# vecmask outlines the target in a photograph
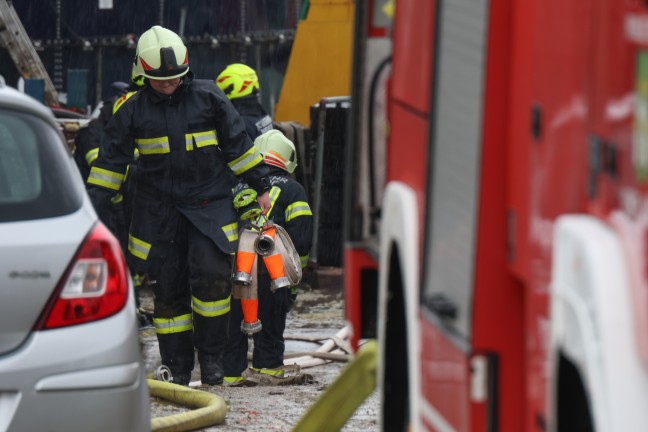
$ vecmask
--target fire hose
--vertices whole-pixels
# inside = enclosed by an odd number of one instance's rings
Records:
[[[192,408],[192,411],[151,419],[151,432],[177,432],[188,431],[223,423],[227,410],[226,403],[222,397],[208,392],[183,386],[169,382],[172,378],[170,371],[166,366],[161,366],[154,373],[149,375],[147,380],[150,396],[157,397],[176,404]]]
[[[173,384],[170,370],[165,366],[160,366],[156,371],[148,375],[147,380],[150,396],[160,398],[172,403],[194,409],[192,411],[180,413],[168,416],[151,419],[151,432],[180,432],[194,430],[223,423],[227,412],[226,402],[218,395],[189,387]],[[306,368],[324,364],[332,360],[343,361],[348,361],[353,357],[349,355],[347,338],[351,335],[347,325],[314,352],[310,353],[301,353],[296,357],[291,358],[287,355],[284,363],[288,366],[292,365]],[[337,354],[341,358],[326,358],[325,354],[332,354],[344,352],[344,356]]]
[[[289,288],[299,283],[302,274],[300,258],[289,235],[283,227],[276,225],[269,220],[257,224],[253,223],[248,227],[241,229],[239,235],[239,243],[232,277],[234,285],[232,292],[233,298],[240,299],[243,310],[243,321],[241,325],[241,331],[247,334],[254,334],[262,329],[262,324],[258,318],[258,279],[257,274],[259,257],[263,260],[271,280],[270,288],[273,292],[278,289]],[[262,216],[261,221],[265,220]]]

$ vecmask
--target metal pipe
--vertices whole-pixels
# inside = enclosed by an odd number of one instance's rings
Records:
[[[95,105],[99,103],[102,99],[102,93],[103,71],[103,47],[98,47],[96,51],[96,69],[95,73],[96,75],[95,92],[96,92],[95,99]]]
[[[183,6],[180,10],[179,32],[179,34],[180,38],[184,38],[184,34],[185,30],[187,13],[187,8]]]

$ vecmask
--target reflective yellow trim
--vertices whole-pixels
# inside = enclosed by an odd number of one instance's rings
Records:
[[[112,110],[112,114],[114,115],[123,104],[132,96],[138,92],[135,91],[131,91],[123,95],[114,102]]]
[[[285,371],[281,368],[273,369],[268,369],[264,368],[258,369],[254,368],[252,369],[258,373],[277,377],[284,377],[284,375]]]
[[[85,154],[85,159],[88,166],[92,165],[95,160],[97,159],[99,153],[99,149],[98,147],[90,150]]]
[[[238,236],[238,224],[239,223],[236,222],[229,224],[222,227],[222,229],[227,237],[228,241],[233,242],[237,241],[239,237]]]
[[[232,384],[239,382],[243,380],[243,377],[241,376],[225,376],[223,380],[224,380],[225,383]]]
[[[128,246],[128,251],[133,255],[143,260],[147,260],[147,258],[151,248],[151,244],[137,238],[130,234],[129,233]]]
[[[117,194],[111,198],[111,202],[114,204],[118,204],[122,202],[124,198],[123,195],[118,193],[119,194]]]
[[[193,309],[195,313],[205,317],[212,317],[221,316],[227,314],[230,310],[230,302],[231,296],[229,296],[225,299],[221,300],[208,302],[200,300],[192,296]]]
[[[285,221],[287,222],[297,217],[302,216],[312,216],[312,212],[307,202],[297,201],[287,207],[285,211]]]
[[[191,314],[186,314],[172,318],[154,318],[153,321],[156,334],[169,334],[182,332],[186,331],[190,331],[193,329],[192,316]]]
[[[122,174],[93,166],[90,171],[90,173],[87,182],[89,184],[93,184],[104,187],[109,189],[118,191],[119,190],[124,179],[124,174]]]
[[[213,146],[218,145],[218,141],[216,133],[216,130],[210,130],[208,131],[200,132],[185,134],[186,146],[186,150],[190,151],[194,149],[194,141],[197,148],[200,148],[213,145]]]
[[[279,196],[281,192],[281,189],[273,185],[269,191],[269,196],[271,203],[270,209],[269,210],[265,216],[267,217],[265,218],[269,218],[274,207],[274,205]]]
[[[238,176],[239,175],[260,163],[262,160],[262,156],[257,152],[254,146],[249,150],[239,157],[232,161],[227,164],[233,172]]]
[[[135,138],[135,143],[137,144],[140,155],[155,154],[164,154],[170,152],[170,148],[168,139],[167,135],[162,137],[150,138]]]
[[[303,268],[307,267],[309,256],[309,254],[302,256],[300,256],[300,263],[302,268]]]

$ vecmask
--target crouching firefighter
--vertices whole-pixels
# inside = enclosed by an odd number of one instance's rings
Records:
[[[258,202],[263,214],[270,209],[268,170],[245,132],[245,125],[225,95],[211,80],[194,80],[189,68],[187,49],[178,35],[160,26],[154,26],[139,37],[134,63],[135,75],[145,77],[145,86],[125,101],[106,126],[101,143],[99,155],[88,178],[88,192],[101,219],[106,216],[111,197],[119,190],[136,147],[139,152],[138,171],[134,178],[132,210],[127,259],[132,273],[146,274],[154,294],[154,322],[162,363],[169,368],[175,383],[188,385],[194,366],[194,347],[197,352],[203,384],[220,384],[223,380],[222,357],[226,342],[230,307],[232,255],[237,247],[237,217],[232,205],[232,192],[227,170],[244,179],[258,195]]]
[[[238,209],[241,226],[251,225],[251,221],[259,221],[254,228],[246,232],[252,233],[248,240],[243,238],[239,239],[250,244],[240,244],[239,251],[255,249],[256,254],[248,255],[248,263],[241,261],[235,265],[233,272],[235,282],[253,284],[255,276],[259,304],[255,305],[254,298],[232,298],[228,343],[224,354],[225,384],[235,384],[243,380],[243,373],[248,367],[248,334],[252,335],[254,342],[252,365],[254,372],[278,376],[282,376],[284,361],[284,333],[287,315],[294,300],[289,274],[282,274],[281,265],[277,266],[276,251],[270,249],[266,254],[263,250],[266,246],[259,244],[259,240],[268,244],[276,242],[284,229],[297,253],[298,266],[306,267],[312,242],[313,219],[304,188],[291,175],[297,167],[295,145],[278,130],[270,130],[255,139],[255,146],[270,170],[269,178],[271,207],[265,216],[258,219],[259,211],[254,200],[255,193],[253,189],[240,184],[235,188],[234,205]],[[249,259],[256,257],[256,270],[249,271]],[[283,262],[286,272],[290,263]],[[258,320],[254,315],[258,310]]]

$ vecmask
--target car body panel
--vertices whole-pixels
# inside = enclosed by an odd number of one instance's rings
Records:
[[[96,221],[87,209],[81,209],[71,215],[49,219],[43,219],[31,221],[4,223],[0,224],[0,257],[0,291],[2,300],[0,304],[0,355],[15,349],[28,337],[36,321],[84,238]]]
[[[60,129],[50,110],[31,98],[0,84],[0,114],[5,120],[5,132],[21,130],[14,126],[21,122],[24,135],[15,134],[4,141],[5,150],[15,150],[20,163],[32,157],[39,163],[29,167],[37,177],[24,176],[13,184],[14,177],[8,175],[9,189],[30,183],[39,185],[38,194],[31,202],[29,193],[8,193],[0,197],[0,432],[47,431],[130,431],[137,432],[150,430],[150,403],[145,371],[139,340],[134,288],[129,277],[128,296],[125,307],[110,316],[81,324],[41,330],[36,325],[88,235],[99,222]],[[32,140],[31,146],[37,150],[25,156],[25,149],[18,146],[28,134]],[[21,174],[5,158],[5,172]],[[19,121],[12,124],[11,120],[14,115]]]

